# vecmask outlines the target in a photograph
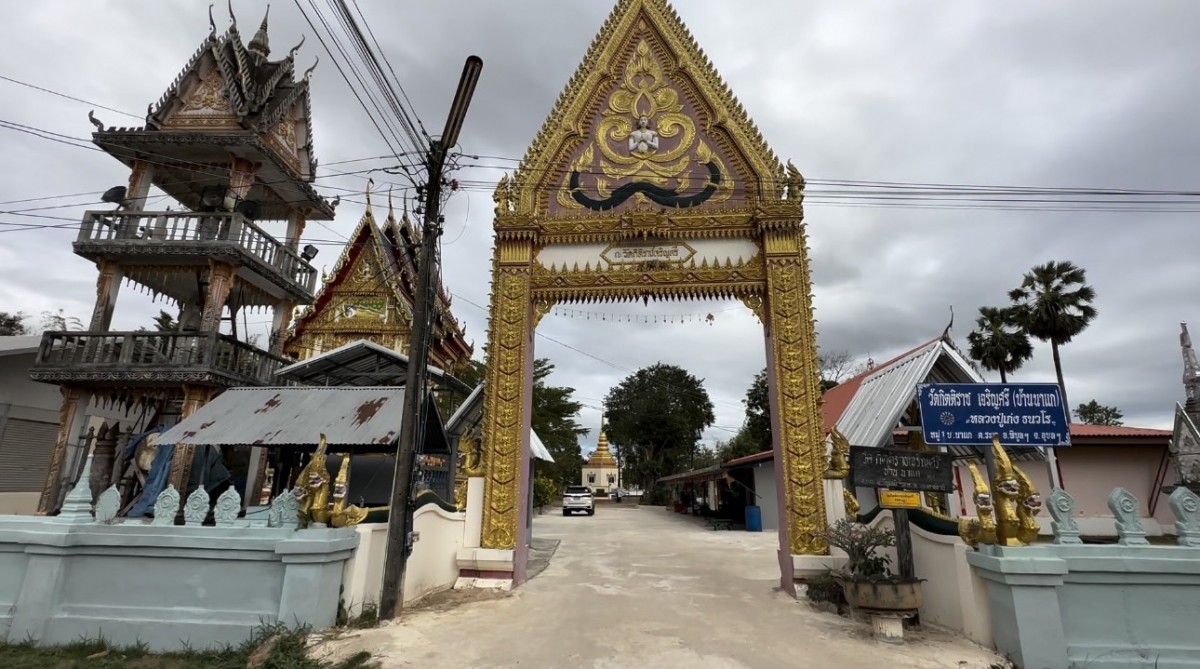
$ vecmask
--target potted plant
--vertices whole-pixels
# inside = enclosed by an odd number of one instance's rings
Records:
[[[842,519],[827,529],[826,539],[830,546],[839,548],[847,554],[848,560],[839,576],[847,602],[854,608],[889,611],[905,611],[919,609],[923,602],[920,579],[905,579],[895,575],[890,570],[890,558],[878,550],[895,545],[894,530],[867,526],[849,519]]]

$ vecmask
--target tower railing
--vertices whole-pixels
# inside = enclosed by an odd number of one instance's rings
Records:
[[[81,228],[76,241],[77,246],[113,245],[129,248],[139,247],[149,250],[155,247],[193,248],[198,255],[218,248],[234,248],[280,273],[285,279],[311,293],[315,287],[317,275],[315,268],[289,247],[237,212],[203,212],[99,211],[92,210],[84,213]]]
[[[157,375],[165,383],[177,383],[179,375],[192,375],[196,382],[220,385],[272,385],[281,383],[274,377],[274,372],[292,361],[223,334],[192,332],[82,332],[46,331],[30,376],[36,380],[68,381],[73,377],[86,381],[121,383],[125,381],[153,384]]]

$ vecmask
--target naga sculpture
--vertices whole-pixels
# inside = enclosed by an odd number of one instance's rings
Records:
[[[977,518],[958,518],[959,536],[969,545],[974,547],[980,544],[996,544],[996,525],[994,517],[994,506],[990,490],[983,476],[974,462],[969,462],[968,466],[974,485],[973,498],[978,516]]]
[[[826,479],[846,479],[850,471],[849,458],[849,441],[835,426],[831,431],[832,446],[830,454],[828,468],[822,476]]]
[[[298,476],[294,493],[298,502],[298,516],[302,527],[306,527],[312,523],[328,524],[330,517],[329,505],[330,487],[329,476],[326,465],[326,450],[327,446],[326,435],[322,433],[316,450]]]
[[[1039,529],[1036,517],[1042,506],[1041,498],[1029,477],[1013,465],[997,437],[993,438],[992,447],[996,465],[996,473],[992,483],[996,498],[992,498],[992,493],[974,462],[968,464],[974,484],[974,498],[978,514],[978,519],[964,518],[959,520],[959,535],[968,545],[991,544],[1010,546],[1022,546],[1036,541]]]
[[[349,491],[348,483],[351,455],[347,454],[343,459],[333,487],[333,501],[330,513],[330,524],[336,528],[359,524],[363,522],[372,511],[386,510],[390,507],[361,507],[348,503]]]

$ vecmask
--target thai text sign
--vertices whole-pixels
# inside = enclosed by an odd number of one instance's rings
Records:
[[[952,462],[949,453],[928,452],[856,446],[850,446],[850,476],[855,486],[915,491],[952,492]]]
[[[653,244],[617,244],[609,246],[601,253],[601,257],[611,265],[626,265],[650,262],[684,263],[690,260],[696,252],[691,246],[685,243],[655,243]]]
[[[920,493],[915,491],[884,490],[880,490],[878,494],[879,498],[879,503],[882,508],[892,509],[896,508],[909,509],[916,509],[921,507]]]
[[[1002,444],[1012,446],[1070,446],[1069,425],[1059,386],[1052,383],[1036,384],[918,384],[918,399],[924,441],[931,445],[986,445],[998,434]]]

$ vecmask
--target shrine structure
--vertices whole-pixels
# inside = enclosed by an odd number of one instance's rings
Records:
[[[323,277],[323,283],[313,302],[299,314],[283,345],[284,354],[302,360],[360,340],[366,340],[407,355],[411,336],[412,308],[416,282],[420,231],[409,219],[406,210],[397,221],[389,193],[387,217],[381,226],[375,221],[368,189],[364,214],[329,276]],[[429,350],[429,363],[451,374],[457,374],[469,363],[474,348],[465,339],[464,329],[451,312],[451,299],[439,280],[436,286],[436,302],[433,312],[432,338]]]
[[[594,495],[601,496],[608,496],[619,486],[620,478],[619,464],[610,451],[609,443],[605,428],[604,419],[602,414],[597,447],[588,458],[582,469],[581,484],[590,488]]]
[[[820,394],[803,205],[804,180],[797,168],[778,159],[666,0],[620,0],[602,27],[513,175],[504,175],[495,190],[495,234],[483,442],[485,475],[482,541],[490,565],[510,564],[513,584],[523,582],[527,549],[531,394],[535,328],[557,303],[737,298],[763,323],[779,486],[781,584],[791,592],[796,575],[816,568],[827,553],[823,478],[826,451],[818,406]]]
[[[94,403],[142,409],[133,413],[138,429],[175,424],[228,387],[273,384],[275,370],[286,364],[282,338],[295,307],[312,302],[318,274],[311,263],[316,247],[297,248],[307,220],[332,220],[335,209],[313,188],[316,166],[310,110],[310,79],[316,64],[298,75],[296,65],[300,43],[272,61],[266,17],[248,42],[244,40],[230,8],[230,27],[220,35],[210,13],[210,33],[158,101],[148,105],[145,126],[109,128],[89,112],[95,144],[130,169],[128,185],[110,189],[102,198],[116,209],[85,212],[74,253],[95,262],[99,271],[95,309],[85,332],[45,332],[31,375],[35,380],[61,385],[63,397],[59,430],[38,512],[55,513],[68,486],[82,471],[84,449],[73,442]],[[180,309],[177,330],[112,332],[110,326],[122,282]],[[238,316],[251,310],[274,313],[268,349],[259,348],[237,332]],[[105,481],[128,481],[124,449],[97,445],[93,473]],[[191,447],[180,443],[169,462],[169,480],[179,491],[188,491],[193,457]],[[146,210],[153,186],[174,202]],[[279,240],[263,227],[270,221],[286,222],[286,234]]]

